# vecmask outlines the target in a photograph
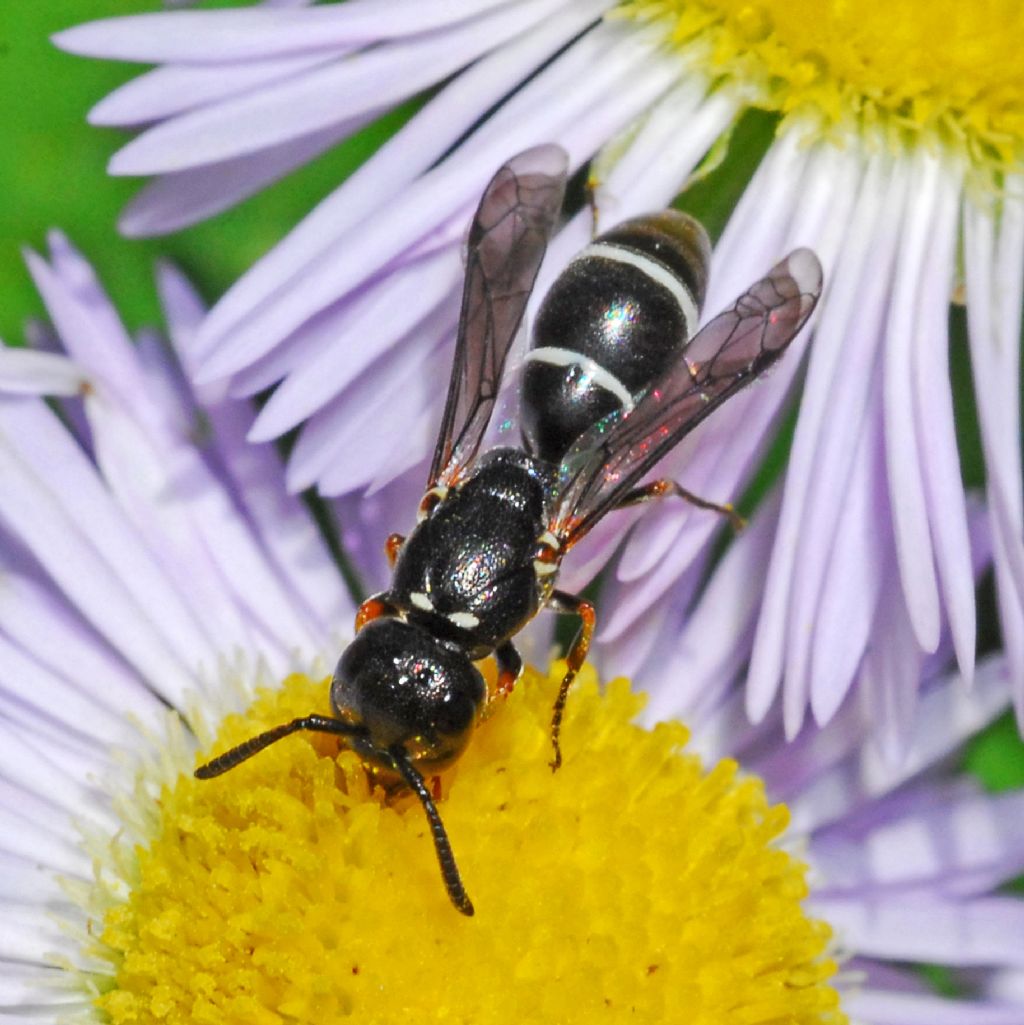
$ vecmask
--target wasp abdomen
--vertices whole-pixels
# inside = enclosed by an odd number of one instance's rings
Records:
[[[706,285],[710,246],[705,231],[696,220],[678,211],[667,211],[625,222],[597,239],[574,259],[553,285],[538,312],[522,384],[522,428],[525,445],[533,455],[556,464],[574,441],[602,417],[620,410],[629,411],[640,394],[675,358],[696,329]]]

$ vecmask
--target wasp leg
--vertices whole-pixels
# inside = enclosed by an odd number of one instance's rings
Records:
[[[380,617],[397,615],[398,611],[397,607],[389,600],[385,594],[378,594],[367,598],[360,606],[355,617],[355,629],[357,633],[369,622]]]
[[[388,749],[387,753],[395,768],[419,799],[426,813],[434,842],[437,857],[447,892],[452,904],[464,915],[473,916],[474,909],[462,883],[448,836],[433,799],[423,777],[415,767],[407,751],[399,744]]]
[[[394,568],[400,550],[405,541],[405,537],[397,533],[390,534],[385,543],[385,551],[390,567]]]
[[[554,590],[547,606],[558,613],[579,615],[581,626],[566,656],[567,670],[562,680],[553,710],[551,725],[551,737],[553,749],[553,759],[550,764],[553,771],[557,771],[562,762],[560,735],[562,720],[569,690],[588,653],[596,622],[595,608],[590,602],[568,593]]]
[[[506,641],[495,649],[494,654],[498,669],[498,677],[494,690],[488,694],[488,698],[483,710],[483,719],[490,718],[497,706],[498,699],[507,697],[512,691],[522,671],[523,663],[520,655],[511,641]]]
[[[626,493],[614,507],[618,509],[655,500],[668,495],[675,495],[702,509],[713,511],[728,517],[733,528],[737,532],[743,530],[746,525],[744,518],[738,514],[731,503],[716,503],[698,496],[684,488],[676,482],[665,479],[660,479],[634,489]]]

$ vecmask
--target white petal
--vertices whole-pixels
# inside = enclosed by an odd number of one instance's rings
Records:
[[[81,612],[140,672],[142,677],[169,701],[181,700],[197,662],[215,663],[216,653],[207,647],[189,610],[154,563],[151,556],[114,504],[88,462],[50,412],[35,400],[0,400],[0,473],[5,483],[0,492],[0,514]]]
[[[65,957],[73,963],[81,959],[78,941],[62,934],[58,926],[51,920],[43,908],[29,908],[9,905],[0,907],[0,959],[44,966],[53,965],[55,957]]]
[[[954,1000],[937,995],[894,992],[872,987],[854,990],[843,1002],[844,1009],[852,1021],[884,1025],[1023,1025],[1024,1013],[1020,1006],[1000,1005],[968,999]]]
[[[843,943],[864,956],[953,965],[1024,965],[1024,946],[1018,942],[1024,931],[1024,902],[1011,898],[988,898],[958,902],[935,899],[903,897],[899,902],[884,898],[874,901],[814,897],[809,902],[809,912],[829,922]]]
[[[363,126],[368,118],[341,121],[326,129],[260,151],[210,165],[163,175],[150,182],[132,198],[118,219],[118,229],[128,237],[144,237],[167,233],[188,226],[234,205],[311,160]]]
[[[124,16],[86,23],[55,34],[52,41],[63,49],[77,54],[148,63],[175,62],[197,63],[269,57],[276,54],[307,53],[341,45],[366,44],[442,28],[502,5],[505,0],[462,0],[455,8],[446,0],[363,0],[355,3],[296,11],[265,9],[172,12]]]
[[[797,673],[786,682],[792,716],[801,691],[806,692],[806,650],[816,639],[815,624],[825,592],[836,590],[827,577],[836,533],[870,393],[876,336],[874,326],[881,317],[883,273],[877,272],[894,245],[895,231],[887,247],[878,230],[892,224],[884,215],[896,199],[884,188],[889,162],[879,154],[867,165],[850,222],[847,242],[839,253],[828,283],[810,352],[807,377],[785,479],[782,518],[767,576],[748,683],[752,715],[760,717],[771,701],[785,673]],[[788,648],[796,643],[796,655]]]
[[[939,584],[964,685],[972,683],[976,636],[974,586],[963,484],[960,471],[949,374],[948,349],[948,307],[955,268],[961,186],[960,169],[947,159],[940,164],[936,204],[928,228],[929,244],[924,258],[911,353],[914,415],[928,517]]]
[[[23,902],[40,904],[53,903],[66,899],[55,872],[45,866],[45,859],[40,858],[39,853],[34,851],[30,857],[25,858],[4,849],[0,851],[0,897],[8,900],[17,899]]]
[[[907,893],[941,893],[950,897],[986,893],[1017,875],[1024,867],[1024,793],[984,794],[971,787],[947,788],[926,785],[867,810],[867,825],[841,823],[813,841],[808,854],[821,881],[815,892],[831,895],[875,895],[898,902]]]
[[[0,392],[35,395],[59,395],[70,396],[80,394],[86,382],[86,376],[74,362],[63,356],[50,353],[5,347],[0,344]]]
[[[158,67],[124,84],[95,105],[88,114],[90,124],[106,126],[128,126],[156,121],[200,106],[209,104],[263,85],[295,76],[336,58],[347,51],[351,44],[340,44],[337,48],[315,54],[259,59],[243,62],[223,62],[204,65],[173,64]]]
[[[63,731],[75,733],[91,742],[99,752],[111,744],[130,742],[138,737],[119,712],[102,705],[81,685],[30,658],[0,632],[0,707],[12,700],[35,710],[38,715],[48,718]],[[100,680],[92,684],[98,689],[103,686]]]
[[[443,33],[394,41],[309,69],[303,74],[246,91],[233,98],[174,117],[147,130],[123,147],[109,162],[110,174],[135,175],[181,171],[204,164],[236,158],[375,112],[380,113],[454,73],[488,51],[494,43],[549,14],[556,0],[527,0],[512,9],[505,7],[478,19],[466,21]]]
[[[932,685],[920,697],[911,740],[904,759],[896,765],[868,744],[830,770],[816,773],[804,790],[790,801],[793,829],[802,832],[809,832],[839,820],[870,799],[889,793],[946,757],[1005,710],[1010,700],[1005,660],[990,656],[978,664],[974,691],[967,693],[958,675],[953,674]]]
[[[437,311],[443,303],[453,308],[462,278],[462,266],[456,249],[451,247],[432,256],[409,264],[395,271],[384,282],[375,282],[361,292],[346,309],[344,335],[322,348],[317,357],[307,359],[295,369],[269,399],[257,419],[250,437],[252,441],[266,441],[277,437],[299,424],[350,384],[376,360]]]
[[[0,775],[9,784],[62,809],[66,815],[77,815],[84,821],[92,821],[102,826],[108,825],[108,812],[98,807],[86,785],[80,780],[61,771],[50,758],[45,757],[19,732],[11,728],[8,723],[0,721],[0,736],[3,740],[0,750]],[[17,853],[9,844],[7,849]]]
[[[878,527],[889,516],[881,427],[881,402],[876,393],[860,431],[845,500],[841,508],[834,535],[832,556],[827,563],[827,577],[810,638],[803,638],[790,631],[790,653],[798,647],[808,651],[810,664],[795,671],[787,667],[786,702],[798,689],[792,685],[808,671],[809,698],[815,721],[821,726],[831,721],[855,678],[861,660],[870,643],[885,572],[891,567],[892,550],[888,532]],[[791,726],[802,721],[802,708],[790,708]],[[808,506],[808,519],[814,519],[815,507]]]
[[[883,386],[886,419],[885,436],[896,551],[907,606],[918,642],[925,652],[934,651],[938,644],[940,628],[940,606],[922,472],[924,438],[920,437],[914,419],[912,362],[917,300],[937,203],[941,168],[937,159],[918,147],[908,169],[897,164],[896,173],[908,175],[911,194],[904,210],[901,244],[893,284],[893,292],[885,332]]]
[[[535,69],[536,65],[580,32],[600,7],[592,2],[575,3],[511,43],[487,55],[445,87],[420,112],[292,230],[290,234],[259,261],[218,301],[205,324],[198,348],[208,354],[250,318],[263,320],[265,303],[290,283],[301,284],[307,270],[323,259],[331,244],[383,207],[443,155],[474,122]]]
[[[598,219],[598,231],[605,230],[621,220],[668,206],[685,185],[689,176],[738,114],[740,98],[723,89],[707,94],[706,85],[698,76],[688,76],[647,112],[637,133],[624,153],[616,153],[608,174],[602,174],[600,156],[595,169],[594,204]],[[678,130],[681,123],[686,125],[686,131]]]
[[[12,1025],[20,1019],[10,1017],[10,1009],[22,1007],[27,1009],[45,1005],[50,1013],[56,1014],[65,1001],[81,1001],[81,991],[76,988],[76,981],[66,970],[53,967],[46,968],[10,962],[0,962],[0,1009],[5,1025]],[[27,1014],[19,1021],[39,1025],[40,1019],[34,1015]]]
[[[752,638],[761,596],[750,581],[763,579],[777,522],[782,489],[776,489],[759,507],[753,521],[730,546],[711,578],[696,607],[685,620],[674,641],[672,656],[678,681],[677,686],[658,688],[643,714],[650,722],[680,715],[700,699],[717,699],[733,681],[738,670],[750,653],[746,643]]]
[[[1021,184],[1017,177],[1007,182],[1008,192],[1001,202],[1002,210],[998,224],[994,213],[995,200],[969,196],[965,211],[964,238],[968,310],[968,332],[980,425],[988,479],[988,493],[992,517],[1000,615],[1007,652],[1017,684],[1015,694],[1019,721],[1024,722],[1024,541],[1020,525],[1024,518],[1020,437],[1020,323],[1024,269],[1024,204],[1016,197]]]

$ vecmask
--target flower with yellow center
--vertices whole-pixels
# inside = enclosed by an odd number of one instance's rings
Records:
[[[632,530],[604,596],[596,654],[606,674],[625,673],[651,692],[653,717],[720,700],[747,665],[748,714],[760,720],[781,694],[788,736],[796,736],[807,714],[826,724],[852,689],[864,692],[894,757],[905,750],[915,714],[918,676],[929,659],[954,657],[969,686],[976,649],[975,574],[994,561],[1000,622],[1020,717],[1024,722],[1024,509],[1020,438],[1020,317],[1024,271],[1022,11],[1007,0],[887,5],[657,0],[530,0],[524,3],[367,2],[175,12],[111,19],[68,29],[55,41],[75,53],[160,64],[105,99],[91,113],[96,123],[146,126],[110,163],[114,174],[156,175],[123,216],[127,234],[167,232],[231,205],[422,89],[438,87],[412,118],[222,297],[203,323],[189,356],[194,377],[242,395],[272,390],[249,435],[263,442],[302,426],[289,458],[288,487],[345,496],[345,510],[393,529],[420,485],[445,378],[462,274],[460,243],[482,185],[509,155],[543,140],[562,143],[575,169],[589,166],[590,202],[568,219],[552,246],[536,294],[595,230],[674,201],[723,217],[706,199],[710,183],[734,181],[752,137],[748,108],[770,111],[776,132],[717,241],[706,313],[716,314],[792,247],[811,246],[825,266],[826,290],[812,326],[777,372],[706,423],[663,466],[692,490],[719,502],[739,497],[803,379],[786,476],[708,581],[706,567],[717,519],[679,503],[665,503]],[[987,482],[988,511],[975,510],[964,496],[950,379],[968,374],[961,358],[949,363],[952,299],[966,305],[966,330]],[[574,589],[605,564],[622,525],[578,554],[566,585]],[[366,489],[377,494],[373,513],[364,513]]]
[[[475,733],[468,751],[442,781],[439,805],[478,913],[468,920],[448,904],[419,803],[372,788],[360,762],[329,736],[292,736],[212,782],[192,779],[194,765],[262,728],[327,705],[323,676],[288,675],[288,664],[337,653],[329,630],[354,612],[306,511],[286,495],[275,453],[245,443],[250,407],[209,388],[201,397],[182,383],[178,365],[152,335],[132,347],[87,264],[62,236],[52,237],[50,261],[30,253],[30,266],[69,356],[33,359],[0,348],[0,910],[0,1017],[16,1022],[229,1023],[428,1020],[565,1022],[591,1019],[720,1023],[1014,1021],[1022,1015],[1019,948],[1024,902],[998,889],[1024,862],[1024,793],[985,794],[949,765],[954,750],[1009,705],[1007,659],[984,658],[969,696],[956,676],[924,675],[909,755],[898,764],[879,756],[871,710],[850,700],[825,730],[809,726],[785,744],[779,715],[753,727],[743,719],[741,692],[694,712],[693,740],[677,722],[645,730],[632,723],[640,703],[621,679],[599,693],[592,673],[572,695],[563,736],[566,763],[556,776],[548,770],[550,703],[560,672],[532,673]],[[159,280],[175,348],[187,357],[202,310],[182,276],[163,266]],[[937,995],[907,964],[944,964],[961,999]],[[837,974],[831,948],[848,959]]]
[[[445,819],[479,912],[465,922],[447,902],[418,802],[371,787],[359,759],[330,739],[292,740],[211,784],[191,780],[184,765],[164,781],[149,836],[121,836],[118,844],[125,896],[91,912],[92,955],[111,964],[96,1005],[116,1024],[158,1020],[166,1023],[393,1021],[412,1012],[419,1021],[504,1022],[512,1006],[540,1021],[682,1020],[705,1023],[790,1021],[812,1023],[843,1022],[826,949],[830,931],[804,912],[805,866],[778,845],[787,812],[768,806],[760,781],[742,778],[729,760],[704,773],[697,758],[684,752],[686,731],[676,724],[647,732],[630,723],[638,704],[622,680],[600,697],[593,677],[574,696],[570,758],[554,778],[548,766],[548,718],[560,677],[529,674],[506,707],[480,728],[465,759],[443,781]],[[296,675],[223,724],[215,746],[235,744],[260,727],[324,707],[327,682]]]

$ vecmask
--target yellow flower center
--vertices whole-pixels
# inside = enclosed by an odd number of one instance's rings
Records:
[[[783,113],[814,111],[827,124],[869,126],[878,123],[911,139],[929,131],[944,140],[960,142],[977,159],[1018,162],[1024,153],[1024,5],[1017,0],[932,0],[910,3],[876,3],[853,0],[767,0],[623,0],[619,11],[628,16],[664,24],[673,43],[687,49],[700,66],[717,78],[744,86],[755,103]]]
[[[687,731],[678,724],[647,731],[631,724],[641,702],[620,679],[600,693],[592,673],[573,692],[563,735],[566,763],[557,775],[550,771],[548,724],[560,666],[546,679],[529,672],[505,705],[479,727],[466,755],[444,779],[440,809],[477,916],[458,915],[446,897],[421,806],[406,796],[391,800],[370,785],[359,759],[328,736],[304,734],[286,739],[216,780],[199,782],[184,773],[161,792],[157,833],[119,870],[131,889],[90,926],[98,954],[112,963],[109,983],[95,1002],[111,1022],[205,1025],[277,1025],[283,1023],[496,1022],[685,1022],[689,1025],[844,1023],[830,979],[836,969],[825,953],[830,930],[804,915],[805,867],[775,844],[789,817],[785,807],[767,805],[761,783],[724,761],[705,773],[695,756],[682,753]],[[246,716],[226,719],[214,746],[220,751],[267,727],[325,707],[327,685],[296,675],[278,691],[262,693]]]

